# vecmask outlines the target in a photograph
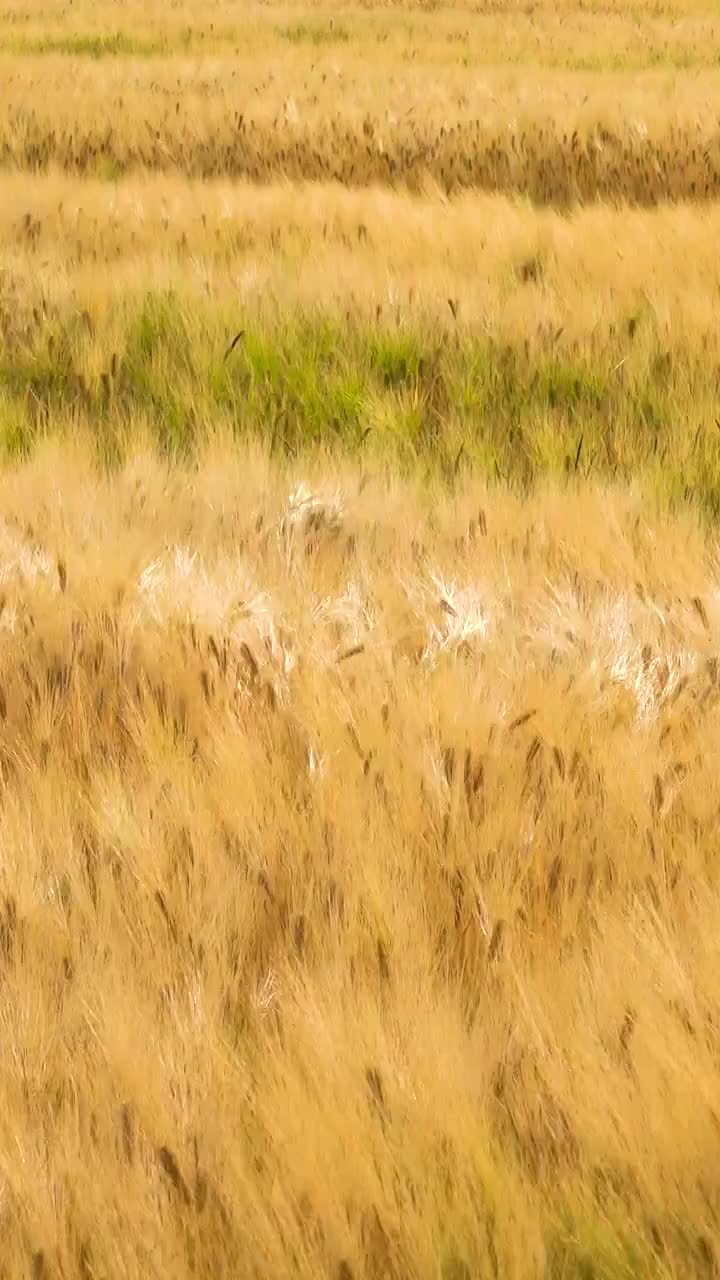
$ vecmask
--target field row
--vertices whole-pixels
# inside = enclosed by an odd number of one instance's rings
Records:
[[[383,185],[421,190],[429,184],[451,194],[467,189],[525,193],[537,202],[563,204],[604,198],[650,205],[666,199],[710,200],[720,194],[720,133],[714,73],[629,75],[581,74],[460,66],[440,75],[430,62],[402,66],[397,58],[365,59],[355,51],[330,59],[291,47],[287,55],[243,54],[236,58],[139,62],[77,60],[70,71],[66,59],[9,57],[2,76],[4,110],[0,124],[0,167],[39,171],[54,167],[76,174],[115,178],[132,171],[151,170],[197,177],[243,177],[263,183],[282,178],[340,182],[352,187]]]
[[[715,206],[614,213],[596,206],[567,217],[495,198],[470,196],[449,205],[381,192],[352,193],[330,186],[265,188],[152,179],[109,184],[15,177],[7,181],[0,219],[3,296],[0,305],[0,436],[5,450],[27,452],[43,434],[90,425],[106,457],[118,456],[138,434],[172,452],[194,450],[208,435],[261,436],[283,453],[306,447],[374,453],[454,478],[466,466],[525,489],[546,475],[636,478],[657,500],[694,500],[713,514],[720,498],[720,338],[717,327],[719,209]]]
[[[720,24],[716,10],[709,3],[636,3],[631,11],[619,4],[526,4],[518,0],[440,5],[391,3],[344,6],[317,4],[219,2],[212,0],[142,5],[75,0],[74,4],[6,2],[0,14],[0,52],[18,57],[55,55],[80,58],[167,59],[226,57],[280,59],[294,49],[313,62],[370,65],[401,68],[420,62],[445,78],[465,69],[476,74],[482,67],[513,64],[580,70],[698,69],[717,66],[720,43]]]
[[[33,110],[6,118],[4,136],[0,132],[0,167],[43,171],[54,166],[71,173],[116,178],[128,172],[156,170],[199,178],[240,177],[263,183],[278,179],[335,182],[352,187],[385,185],[417,192],[433,183],[448,196],[466,190],[524,194],[537,203],[564,205],[601,199],[651,205],[668,200],[712,200],[720,197],[720,136],[715,129],[705,138],[696,127],[674,127],[662,137],[648,137],[644,127],[633,124],[619,133],[600,125],[581,138],[577,131],[558,133],[550,123],[532,124],[485,134],[480,123],[430,129],[410,122],[389,127],[377,119],[366,119],[360,128],[337,119],[311,129],[275,122],[269,127],[239,113],[220,128],[198,133],[195,126],[168,124],[133,142],[115,134],[114,127],[89,123],[59,131],[56,121],[44,120]]]
[[[692,501],[715,517],[720,505],[720,364],[664,350],[644,334],[633,352],[632,321],[617,341],[585,351],[572,344],[563,349],[549,337],[517,346],[470,334],[448,337],[427,325],[370,323],[318,313],[245,315],[241,331],[233,311],[162,294],[148,294],[140,300],[115,299],[111,323],[99,329],[87,311],[69,310],[40,315],[31,331],[5,342],[0,364],[0,439],[4,452],[27,454],[46,433],[66,435],[83,428],[107,460],[117,459],[140,438],[172,455],[194,452],[209,436],[260,437],[272,451],[294,455],[307,449],[364,453],[445,476],[452,483],[466,466],[526,491],[545,475],[632,479],[660,502]]]
[[[651,312],[660,341],[705,351],[715,343],[717,298],[720,287],[720,203],[674,205],[651,210],[619,210],[595,205],[566,214],[531,207],[525,200],[467,194],[448,203],[436,193],[414,198],[380,189],[353,191],[331,183],[254,185],[244,182],[186,180],[168,175],[147,175],[112,183],[54,174],[4,176],[0,209],[0,258],[8,323],[22,317],[28,305],[74,299],[93,310],[110,301],[115,287],[131,293],[152,283],[259,309],[265,304],[318,305],[341,312],[349,306],[372,317],[377,311],[426,316],[500,336],[531,339],[538,331],[562,329],[568,340],[604,339],[638,311]]]
[[[689,519],[655,524],[634,500],[604,491],[517,501],[462,484],[451,501],[347,467],[271,464],[257,451],[209,452],[188,470],[138,456],[105,478],[68,441],[2,473],[0,683],[2,1036],[9,1048],[0,1077],[0,1152],[6,1224],[0,1236],[0,1264],[7,1274],[148,1276],[200,1274],[279,1278],[501,1275],[520,1280],[600,1274],[607,1277],[709,1275],[720,1244],[712,1203],[720,1106],[716,856],[719,599],[716,545]]]
[[[260,188],[246,182],[198,182],[163,174],[140,175],[112,183],[53,174],[5,174],[0,212],[0,262],[5,274],[5,296],[20,316],[27,302],[73,296],[98,307],[118,283],[130,290],[153,281],[260,308],[264,301],[352,306],[373,315],[377,305],[449,317],[448,297],[459,307],[458,323],[528,339],[540,325],[561,328],[574,340],[604,334],[639,307],[650,305],[668,343],[683,342],[704,349],[715,331],[716,298],[720,288],[720,266],[715,247],[720,237],[720,204],[678,204],[645,211],[593,205],[567,213],[531,207],[524,199],[467,194],[449,202],[435,191],[415,198],[378,188],[355,192],[336,183],[273,183]]]
[[[720,502],[720,365],[664,350],[642,338],[632,353],[631,323],[620,340],[588,352],[571,345],[560,349],[550,336],[519,347],[472,335],[440,336],[427,325],[342,322],[323,314],[247,316],[229,348],[237,320],[231,311],[150,293],[139,301],[116,299],[112,325],[99,330],[87,312],[61,311],[39,319],[31,333],[5,343],[0,363],[0,438],[5,451],[27,453],[41,436],[85,425],[109,458],[141,435],[172,454],[193,451],[208,435],[261,436],[274,449],[293,454],[308,448],[367,452],[454,476],[462,465],[525,488],[545,475],[580,474],[637,480],[663,500],[694,500],[715,516]]]

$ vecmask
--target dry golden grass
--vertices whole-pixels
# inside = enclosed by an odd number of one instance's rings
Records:
[[[253,59],[246,68],[229,60],[199,70],[194,62],[140,63],[131,71],[123,60],[81,62],[72,72],[73,94],[68,96],[68,59],[12,59],[2,95],[7,107],[0,123],[0,162],[5,168],[42,169],[55,166],[76,174],[116,177],[129,171],[152,169],[202,178],[243,177],[264,183],[279,178],[338,181],[350,186],[390,185],[416,191],[433,182],[448,194],[470,189],[525,193],[537,202],[563,204],[600,198],[651,205],[665,198],[714,199],[720,190],[720,139],[714,96],[715,73],[699,74],[675,84],[675,76],[587,75],[548,73],[546,85],[535,73],[519,77],[489,72],[453,86],[453,76],[428,66],[394,75],[386,65],[357,61],[350,70],[307,66],[312,55],[304,50],[285,58]]]
[[[1,911],[0,1264],[5,1275],[338,1277],[711,1275],[720,1249],[716,1156],[720,1113],[716,847],[719,605],[717,544],[687,519],[659,525],[626,493],[544,494],[524,504],[469,484],[450,501],[380,477],[307,461],[291,470],[270,466],[261,454],[216,449],[191,470],[165,468],[141,454],[110,480],[92,471],[82,444],[65,443],[0,476]]]
[[[704,0],[530,4],[513,0],[338,5],[330,0],[173,0],[173,4],[4,0],[0,24],[0,966],[0,1277],[40,1280],[287,1280],[710,1280],[720,1272],[720,963],[717,936],[720,694],[720,448],[718,11]]]
[[[110,0],[74,0],[71,7],[62,0],[8,0],[0,14],[0,47],[11,53],[76,53],[82,56],[211,54],[281,53],[295,46],[317,56],[372,57],[374,61],[427,62],[450,71],[483,63],[581,66],[587,62],[594,66],[712,66],[718,30],[718,12],[705,0],[677,0],[663,4],[645,0],[630,9],[617,1],[578,5],[576,0],[564,0],[559,4],[528,4],[526,0],[471,0],[459,3],[364,3],[339,7],[333,0],[259,3],[254,0],[177,0],[171,5],[131,1],[119,7]]]
[[[717,309],[720,286],[720,205],[686,204],[634,211],[593,204],[565,216],[549,209],[535,210],[525,201],[471,194],[446,202],[431,192],[415,200],[383,189],[353,191],[334,183],[274,184],[259,188],[250,182],[194,181],[154,174],[111,183],[55,173],[39,176],[14,174],[4,177],[0,222],[1,311],[6,339],[18,334],[42,305],[65,312],[87,309],[96,324],[98,355],[106,362],[118,337],[120,298],[143,296],[148,288],[172,290],[192,300],[233,307],[239,323],[249,314],[291,314],[301,311],[375,317],[378,308],[411,322],[427,318],[453,331],[475,331],[517,343],[561,331],[558,350],[588,350],[603,343],[639,311],[652,316],[650,347],[719,359]],[[454,318],[447,299],[458,304]]]
[[[74,173],[114,177],[134,169],[179,171],[194,177],[245,177],[262,183],[276,179],[336,180],[351,186],[390,185],[418,190],[431,181],[450,194],[467,189],[526,193],[537,201],[564,204],[599,198],[653,204],[664,198],[715,199],[720,191],[720,143],[715,84],[720,31],[716,12],[683,7],[601,15],[593,9],[499,7],[476,13],[445,7],[431,13],[394,6],[329,13],[325,7],[215,6],[204,2],[190,7],[146,6],[143,17],[130,9],[118,26],[115,5],[6,9],[0,23],[0,82],[5,109],[0,124],[0,162],[4,168],[43,169],[54,165]]]

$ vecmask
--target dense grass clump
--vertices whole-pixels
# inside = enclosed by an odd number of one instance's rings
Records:
[[[233,316],[221,307],[193,304],[172,294],[150,294],[113,312],[112,344],[86,314],[74,312],[44,320],[0,359],[0,426],[7,451],[28,451],[38,437],[78,420],[93,422],[102,448],[123,452],[137,422],[162,451],[174,457],[190,454],[218,427],[240,438],[266,440],[271,452],[294,457],[308,449],[362,455],[454,480],[464,467],[526,493],[545,478],[636,479],[662,502],[692,501],[713,517],[720,501],[720,434],[712,417],[718,388],[716,368],[687,351],[661,352],[653,342],[641,342],[634,317],[618,337],[590,347],[554,344],[552,337],[517,344],[496,342],[486,335],[446,328],[441,333],[424,324],[354,321],[319,312],[274,317],[248,316],[230,351]],[[639,346],[636,356],[628,344],[628,326]]]

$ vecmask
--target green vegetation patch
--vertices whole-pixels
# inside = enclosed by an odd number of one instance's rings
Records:
[[[6,449],[29,448],[38,431],[63,430],[69,420],[90,421],[110,454],[120,448],[141,422],[163,453],[187,455],[208,432],[226,430],[239,437],[263,436],[273,450],[292,455],[306,449],[375,453],[408,467],[455,476],[467,465],[525,491],[548,475],[639,480],[667,503],[697,502],[713,518],[720,512],[720,373],[711,360],[655,350],[651,332],[628,358],[626,335],[610,336],[604,342],[560,347],[549,338],[514,344],[498,343],[482,332],[434,329],[430,323],[392,324],[315,312],[253,315],[238,333],[237,319],[222,307],[155,293],[121,303],[112,334],[98,331],[88,314],[54,315],[6,340],[0,354],[3,436]]]
[[[294,44],[317,46],[335,43],[348,43],[350,39],[350,33],[346,27],[332,19],[327,22],[317,24],[297,23],[291,25],[278,27],[276,31],[280,38]]]
[[[108,34],[80,34],[33,36],[28,35],[7,37],[0,36],[0,51],[19,55],[61,55],[99,59],[107,57],[145,57],[158,56],[167,52],[167,41],[161,38],[147,38],[132,36],[122,31]]]

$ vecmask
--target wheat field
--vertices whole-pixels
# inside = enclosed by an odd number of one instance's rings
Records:
[[[717,945],[720,703],[720,117],[717,106],[720,17],[708,0],[415,1],[340,5],[326,0],[6,1],[0,15],[0,1077],[0,1275],[38,1280],[287,1280],[710,1280],[720,1272],[720,955]]]
[[[467,485],[451,498],[348,466],[269,464],[265,453],[216,445],[190,470],[141,455],[109,479],[89,464],[86,443],[67,439],[3,474],[1,695],[3,1043],[0,1259],[6,1274],[115,1275],[674,1275],[710,1272],[717,1243],[714,1196],[720,1103],[716,861],[719,601],[717,547],[690,516],[659,527],[636,500],[596,491],[522,501]]]

